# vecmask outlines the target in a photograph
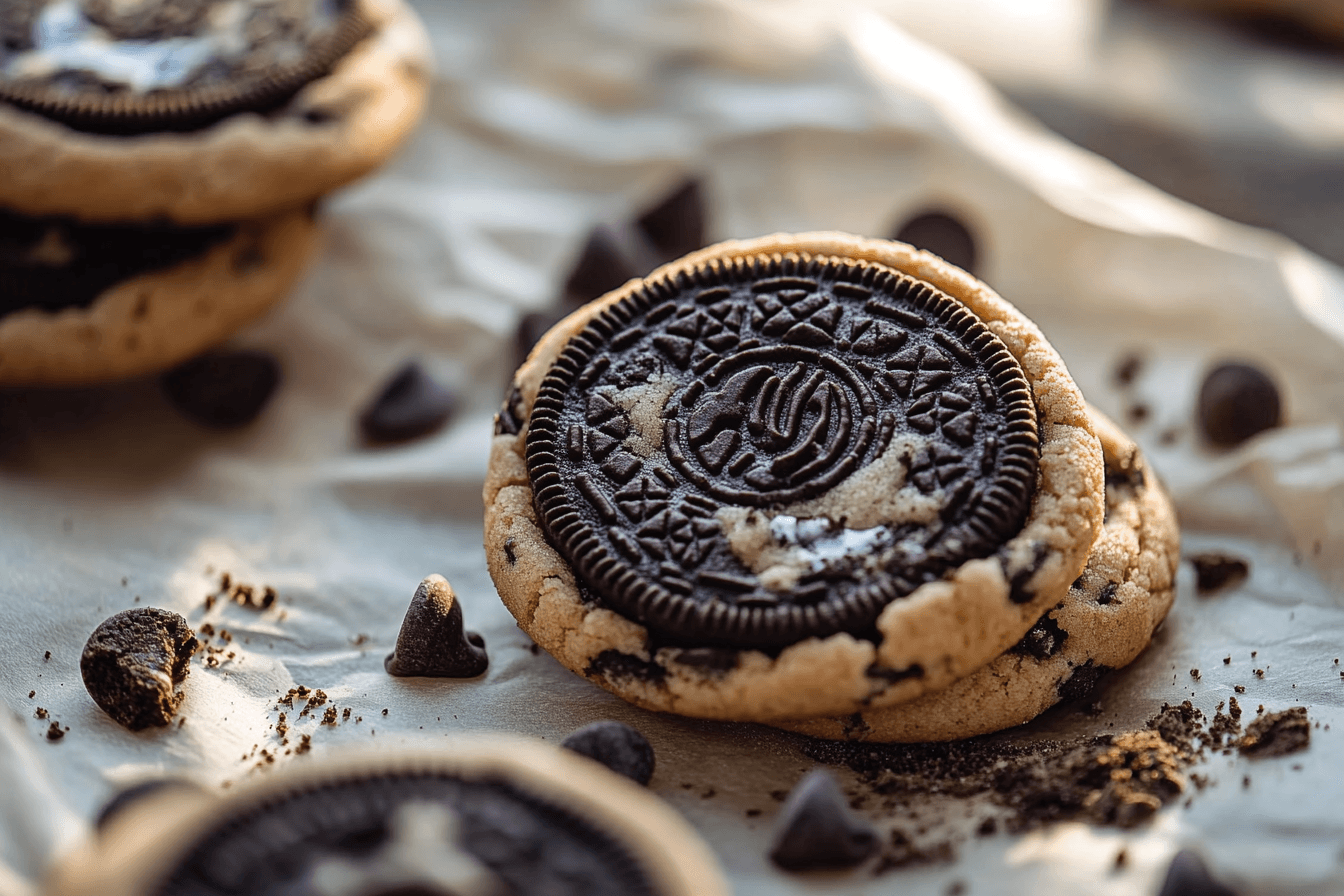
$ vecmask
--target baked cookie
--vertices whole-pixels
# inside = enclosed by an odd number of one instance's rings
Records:
[[[0,182],[0,206],[33,216],[65,215],[88,221],[170,220],[184,225],[259,218],[306,203],[374,169],[400,143],[420,114],[431,72],[429,41],[417,17],[399,0],[137,0],[17,0],[0,5],[4,44],[0,54],[0,153],[8,173]]]
[[[1015,644],[1080,574],[1104,514],[1103,464],[1085,404],[1061,360],[1032,323],[978,280],[907,244],[816,232],[723,243],[689,255],[584,307],[551,330],[518,371],[498,420],[485,487],[487,563],[502,598],[525,631],[569,668],[641,707],[701,717],[760,721],[842,714],[909,700],[959,679]]]
[[[282,299],[299,277],[317,242],[318,227],[309,211],[297,210],[259,221],[189,228],[148,224],[88,225],[61,218],[36,219],[0,212],[0,386],[89,384],[163,370],[218,343]]]
[[[103,823],[96,840],[59,867],[45,892],[62,896],[133,896],[145,893],[358,896],[399,893],[451,893],[457,896],[500,896],[542,892],[556,896],[726,896],[729,891],[709,849],[684,820],[648,790],[586,758],[536,741],[494,736],[460,739],[425,753],[348,755],[343,760],[306,762],[211,797],[190,787],[161,787],[115,809]]]
[[[1173,506],[1137,447],[1115,424],[1093,409],[1094,426],[1100,438],[1106,464],[1107,510],[1103,529],[1093,547],[1085,569],[1061,603],[1044,614],[1020,642],[992,662],[940,691],[903,704],[843,717],[776,723],[782,727],[821,738],[913,742],[957,739],[996,731],[1026,722],[1060,701],[1085,696],[1102,674],[1131,663],[1146,646],[1173,603],[1179,555],[1179,530]]]

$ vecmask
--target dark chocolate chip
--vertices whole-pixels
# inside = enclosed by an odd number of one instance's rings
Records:
[[[160,384],[166,397],[182,415],[202,426],[218,429],[239,428],[254,421],[272,396],[280,380],[280,366],[272,355],[259,351],[239,350],[206,354],[186,362],[163,375]]]
[[[1190,850],[1181,850],[1174,857],[1169,867],[1158,896],[1235,896],[1235,892],[1213,878],[1204,862],[1198,854]]]
[[[977,252],[975,240],[966,224],[954,215],[942,210],[927,210],[913,216],[895,230],[893,236],[897,240],[931,252],[967,272],[974,274],[977,258]]]
[[[1010,587],[1009,597],[1012,602],[1018,604],[1031,602],[1036,596],[1034,591],[1028,590],[1028,584],[1039,570],[1048,554],[1048,546],[1042,542],[1035,542],[1032,546],[1033,554],[1030,562],[1015,570],[1011,570],[1012,558],[1007,552],[1000,552],[1000,563]]]
[[[458,395],[434,380],[417,362],[411,361],[404,365],[387,383],[376,397],[362,411],[359,418],[359,426],[364,439],[371,443],[388,443],[405,441],[431,434],[443,426],[458,406]]]
[[[729,672],[738,666],[740,658],[740,651],[724,648],[707,648],[690,648],[682,650],[676,655],[676,662],[682,665],[720,672]]]
[[[202,788],[186,780],[174,778],[163,778],[143,781],[120,790],[101,807],[94,822],[96,828],[101,831],[117,816],[136,803],[146,798],[173,790],[180,790],[185,798],[194,798],[204,795]]]
[[[1034,657],[1038,660],[1044,660],[1057,654],[1063,647],[1068,634],[1048,612],[1041,617],[1018,643],[1010,650],[1021,655]]]
[[[582,303],[596,298],[651,270],[656,264],[647,247],[640,245],[640,235],[614,225],[598,224],[591,230],[583,248],[565,284],[565,293],[571,302]]]
[[[521,366],[533,348],[550,329],[567,315],[564,310],[551,310],[549,311],[531,312],[521,317],[515,332],[516,366]]]
[[[1062,702],[1078,700],[1090,695],[1103,677],[1113,669],[1108,666],[1095,664],[1093,660],[1088,659],[1084,664],[1074,667],[1069,678],[1057,685],[1057,693]]]
[[[1203,595],[1226,588],[1233,587],[1243,582],[1249,576],[1249,563],[1243,559],[1218,553],[1200,553],[1189,558],[1195,569],[1197,591]]]
[[[526,421],[522,401],[521,391],[517,383],[513,383],[508,394],[495,418],[494,431],[495,435],[517,435]]]
[[[132,730],[168,725],[183,700],[183,694],[175,689],[188,676],[190,660],[199,645],[194,634],[181,615],[157,608],[143,607],[120,612],[101,623],[90,636],[82,652],[80,666],[85,687],[94,701],[118,723]]]
[[[590,677],[599,677],[611,680],[634,679],[657,684],[665,679],[667,672],[661,665],[614,649],[606,649],[593,658],[585,669],[584,674]]]
[[[1144,359],[1142,355],[1135,353],[1123,355],[1116,363],[1113,372],[1113,377],[1117,385],[1123,388],[1131,386],[1137,378],[1144,365]]]
[[[836,870],[854,867],[869,858],[879,847],[878,835],[872,825],[851,811],[834,777],[826,770],[816,769],[809,773],[795,786],[780,811],[770,857],[779,866],[789,871]]]
[[[1207,441],[1218,447],[1234,447],[1263,431],[1281,425],[1281,401],[1278,389],[1267,374],[1253,365],[1242,363],[1223,363],[1208,372],[1201,387],[1198,403],[1198,419]]]
[[[389,674],[406,677],[421,676],[429,677],[470,678],[483,674],[489,666],[483,640],[478,634],[464,631],[462,609],[450,584],[441,575],[431,575],[423,580],[417,588],[403,621],[394,651],[385,660],[385,669]]]
[[[656,205],[646,211],[638,218],[636,225],[665,258],[676,258],[704,247],[705,213],[701,186],[698,180],[690,179],[678,186]]]
[[[528,421],[526,464],[543,530],[600,602],[648,627],[669,645],[771,649],[841,631],[866,637],[884,607],[967,560],[992,554],[1021,527],[1035,486],[1039,449],[1034,404],[1022,369],[993,334],[950,297],[913,278],[856,261],[760,256],[647,281],[596,316],[570,341],[542,383]],[[898,436],[911,437],[905,452],[910,484],[942,502],[938,527],[911,524],[874,527],[873,554],[903,542],[920,548],[896,553],[877,571],[849,550],[787,589],[766,588],[733,552],[719,512],[726,508],[769,511],[821,495],[875,461]],[[798,523],[789,538],[804,549],[837,535]],[[642,388],[662,407],[637,411],[630,403]],[[1016,597],[1035,570],[1013,568]]]
[[[634,729],[617,721],[607,720],[592,723],[573,732],[561,742],[563,747],[592,759],[612,770],[642,785],[648,784],[654,772],[655,756],[652,746],[644,736]]]

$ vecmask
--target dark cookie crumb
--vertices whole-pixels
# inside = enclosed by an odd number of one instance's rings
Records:
[[[1241,558],[1219,553],[1202,553],[1188,557],[1196,572],[1196,590],[1202,595],[1223,589],[1237,586],[1249,576],[1249,563]]]
[[[1116,361],[1113,371],[1113,378],[1116,384],[1122,388],[1131,386],[1136,380],[1144,365],[1144,357],[1138,353],[1129,353],[1122,356]]]
[[[184,681],[189,671],[190,660],[199,645],[193,633],[182,616],[165,610],[145,607],[123,611],[104,621],[90,636],[81,656],[80,667],[85,686],[93,700],[117,722],[132,730],[168,725],[180,705],[184,695],[174,689]]]
[[[272,396],[280,381],[280,365],[272,355],[261,351],[241,350],[206,354],[186,362],[161,376],[160,383],[164,394],[183,416],[202,426],[214,429],[226,429],[242,427],[254,421]]]
[[[592,723],[573,732],[562,741],[561,746],[598,762],[610,769],[642,785],[648,784],[655,770],[655,755],[652,747],[646,738],[633,728],[616,721],[606,720]]]
[[[465,631],[462,609],[451,586],[442,576],[432,575],[422,581],[415,592],[402,624],[394,651],[385,660],[385,669],[391,675],[460,678],[472,678],[484,674],[489,663],[483,639],[477,633]]]
[[[52,720],[45,734],[47,741],[57,741],[62,739],[65,735],[65,730],[63,730],[58,722]]]
[[[851,868],[868,859],[878,848],[878,837],[871,825],[850,810],[835,778],[827,771],[818,769],[809,773],[795,786],[781,809],[770,854],[771,861],[789,871]]]
[[[1266,373],[1253,365],[1242,363],[1223,363],[1206,373],[1198,399],[1198,420],[1207,441],[1215,446],[1225,448],[1235,447],[1261,432],[1279,425],[1281,421],[1281,401],[1278,389]]]
[[[371,444],[383,444],[407,441],[429,435],[444,426],[459,405],[458,395],[433,379],[416,361],[410,361],[398,370],[359,415],[359,427],[364,440]]]
[[[1241,754],[1254,758],[1268,758],[1286,755],[1307,749],[1310,739],[1310,724],[1305,707],[1299,706],[1279,712],[1266,714],[1256,719],[1248,727],[1245,735],[1236,745]]]

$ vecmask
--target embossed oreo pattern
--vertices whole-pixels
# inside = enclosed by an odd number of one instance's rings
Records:
[[[878,265],[801,257],[760,257],[717,262],[646,284],[596,317],[568,343],[539,389],[528,426],[527,463],[543,528],[595,598],[673,643],[771,648],[842,631],[862,636],[871,632],[883,607],[974,557],[987,556],[1021,528],[1034,491],[1039,451],[1035,409],[1025,376],[1001,342],[959,303],[925,283]],[[878,460],[890,445],[906,471],[905,484],[941,507],[933,521],[893,521],[873,529],[841,530],[842,521],[797,519],[771,537],[812,550],[810,566],[792,583],[767,587],[732,550],[721,511],[739,508],[773,514],[826,494]],[[848,546],[821,562],[822,544]]]

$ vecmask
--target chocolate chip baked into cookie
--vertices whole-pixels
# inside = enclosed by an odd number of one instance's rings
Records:
[[[267,775],[214,796],[183,786],[160,787],[105,811],[96,840],[59,867],[46,892],[63,896],[131,896],[141,894],[360,896],[447,894],[462,896],[726,896],[728,889],[708,848],[683,819],[648,790],[589,759],[537,741],[491,736],[440,741],[432,752],[349,755],[288,768],[283,775]]]
[[[1058,356],[1031,322],[973,277],[905,244],[820,232],[718,244],[666,266],[586,306],[548,332],[518,372],[498,418],[485,490],[487,562],[500,594],[523,629],[567,667],[640,706],[702,717],[760,721],[844,714],[910,700],[960,679],[1018,642],[1082,571],[1106,509],[1101,450],[1083,400]]]

